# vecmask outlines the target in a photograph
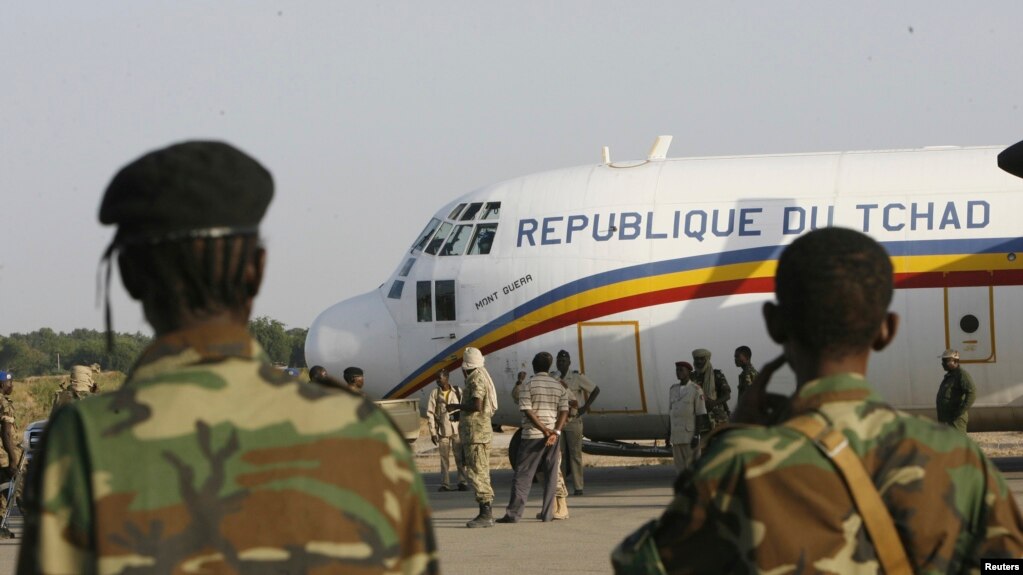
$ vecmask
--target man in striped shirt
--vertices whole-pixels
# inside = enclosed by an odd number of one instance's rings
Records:
[[[559,439],[568,414],[568,391],[559,381],[547,374],[554,360],[549,352],[540,352],[532,360],[534,375],[520,390],[519,407],[523,414],[521,439],[516,456],[517,463],[510,499],[505,516],[497,520],[498,523],[516,523],[522,517],[531,486],[532,479],[539,466],[544,472],[545,481],[541,517],[544,522],[553,521],[554,503],[560,459]]]

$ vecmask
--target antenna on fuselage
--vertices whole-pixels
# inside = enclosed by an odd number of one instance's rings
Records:
[[[606,165],[611,163],[610,154],[610,150],[609,146],[603,146],[602,151],[602,162]]]
[[[657,137],[648,155],[648,160],[662,160],[667,157],[667,153],[673,138],[671,135],[662,135]]]

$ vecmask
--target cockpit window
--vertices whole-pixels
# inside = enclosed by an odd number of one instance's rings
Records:
[[[400,280],[395,280],[392,285],[389,291],[388,298],[393,299],[401,299],[401,297],[404,285],[404,282]]]
[[[500,212],[501,202],[488,202],[485,207],[481,216],[480,219],[485,220],[498,219]]]
[[[481,209],[483,205],[482,203],[471,203],[465,210],[461,215],[460,220],[464,221],[473,220]]]
[[[455,284],[454,280],[439,280],[435,282],[436,292],[436,321],[456,321],[455,306]]]
[[[398,276],[402,277],[406,277],[409,273],[415,262],[415,258],[409,258],[403,265]]]
[[[416,285],[416,298],[417,322],[429,322],[433,321],[432,303],[432,283],[429,281],[418,281]]]
[[[461,255],[463,254],[471,236],[473,227],[472,225],[458,225],[450,236],[444,246],[440,251],[440,255],[444,256],[453,255]]]
[[[450,223],[444,222],[440,227],[438,231],[428,245],[425,251],[429,254],[435,255],[443,244],[453,226]]]
[[[435,317],[437,321],[456,321],[456,293],[454,280],[438,280],[434,282],[428,281],[416,281],[416,308],[417,322],[433,322]]]
[[[490,224],[482,224],[476,227],[476,231],[469,246],[468,255],[485,255],[490,253],[498,224],[492,223]]]
[[[431,255],[485,255],[490,253],[500,215],[501,202],[458,203],[449,213],[446,219],[432,218],[413,245],[412,251],[421,251]],[[399,277],[406,277],[414,263],[414,259],[408,259],[401,270]],[[482,223],[474,226],[470,221],[488,221],[492,223]]]
[[[413,245],[413,250],[423,250],[433,233],[437,228],[440,223],[439,219],[433,217],[421,233],[419,237]]]
[[[459,214],[466,205],[466,204],[462,203],[457,205],[449,214],[447,219],[453,220],[457,219]]]

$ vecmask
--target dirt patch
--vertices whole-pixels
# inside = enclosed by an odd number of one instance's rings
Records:
[[[977,442],[988,457],[1016,457],[1023,456],[1023,432],[985,432],[981,433],[969,433],[970,437]]]

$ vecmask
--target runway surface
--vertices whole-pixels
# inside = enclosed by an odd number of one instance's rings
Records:
[[[674,471],[670,464],[654,466],[587,468],[585,496],[569,498],[570,516],[569,520],[544,523],[533,518],[539,510],[541,488],[535,484],[525,515],[520,523],[484,529],[467,529],[464,522],[475,516],[478,509],[471,492],[438,492],[439,473],[424,473],[432,505],[443,573],[453,575],[486,573],[491,575],[556,572],[568,574],[587,573],[611,573],[609,555],[613,547],[627,535],[647,521],[656,517],[670,500]],[[1018,503],[1023,503],[1023,457],[995,458],[996,464],[1003,470]],[[512,475],[511,469],[493,471],[493,483],[497,496],[494,513],[500,517],[508,498]],[[14,573],[19,539],[0,541],[0,575]],[[20,517],[15,517],[12,527],[20,535]]]

